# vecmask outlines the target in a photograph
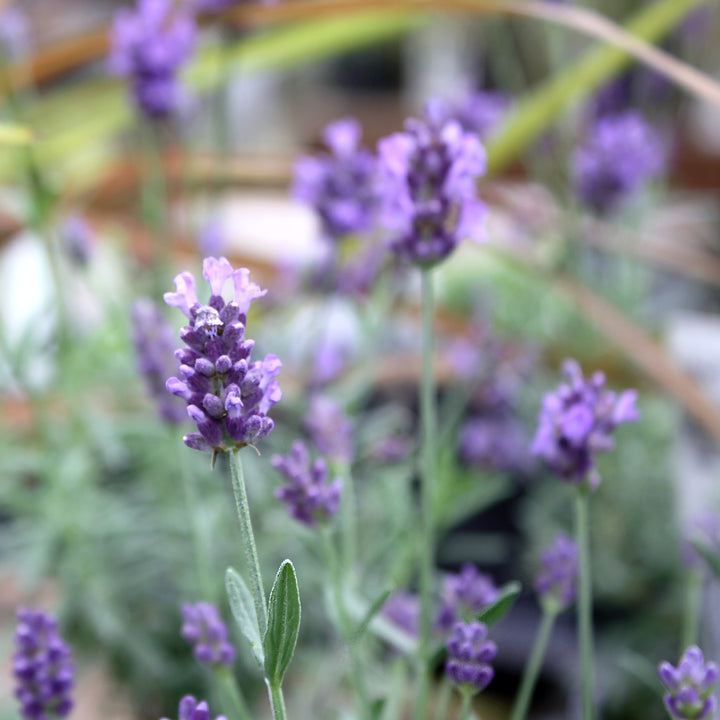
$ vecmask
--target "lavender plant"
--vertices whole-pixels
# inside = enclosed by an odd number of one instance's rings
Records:
[[[706,662],[702,651],[696,646],[691,646],[685,652],[676,667],[667,662],[662,662],[658,668],[658,674],[667,691],[663,699],[671,718],[678,720],[707,720],[714,716],[717,705],[717,698],[711,694],[720,677],[720,670],[715,662]]]

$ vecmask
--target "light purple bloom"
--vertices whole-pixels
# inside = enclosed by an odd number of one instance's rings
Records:
[[[418,636],[419,632],[420,614],[420,602],[418,596],[408,592],[401,591],[392,593],[383,606],[381,612],[382,616],[398,627],[408,635],[414,638]]]
[[[508,112],[510,105],[510,100],[504,93],[497,91],[472,91],[466,93],[458,99],[449,104],[448,113],[449,117],[457,121],[465,131],[476,134],[483,140],[492,135]]]
[[[0,8],[0,62],[6,59],[16,61],[29,53],[30,47],[30,29],[27,14],[16,4],[10,2]]]
[[[707,720],[714,716],[717,700],[711,693],[720,676],[720,670],[715,662],[706,662],[701,649],[696,646],[691,646],[684,653],[677,667],[672,666],[669,662],[661,662],[657,671],[668,692],[664,696],[665,705],[672,716],[678,720]]]
[[[217,607],[212,604],[204,602],[193,604],[186,604],[182,606],[183,623],[181,634],[184,639],[193,645],[194,655],[199,662],[208,666],[222,666],[229,667],[233,664],[236,654],[234,646],[229,642],[227,628],[221,617]]]
[[[20,704],[20,715],[28,720],[53,720],[67,716],[73,707],[71,693],[74,683],[74,668],[70,649],[60,636],[54,618],[39,610],[22,608],[17,611],[18,624],[15,636],[16,651],[13,657],[13,672],[16,682],[15,695]]]
[[[344,118],[327,125],[323,135],[324,142],[330,152],[311,156],[303,156],[295,164],[292,194],[295,199],[312,207],[320,217],[323,235],[330,240],[337,241],[347,235],[364,232],[371,228],[374,218],[376,202],[375,178],[376,160],[372,152],[360,145],[362,131],[359,122],[353,118]]]
[[[598,371],[589,379],[584,378],[579,364],[573,360],[566,360],[563,366],[563,373],[568,381],[544,397],[538,420],[538,427],[532,446],[532,452],[546,461],[551,470],[561,478],[577,485],[587,482],[591,490],[599,484],[600,479],[595,466],[595,454],[613,448],[614,443],[612,435],[617,426],[623,423],[637,421],[639,417],[636,407],[637,392],[633,390],[626,390],[619,395],[605,389],[605,375]]]
[[[206,701],[198,702],[192,695],[187,695],[182,698],[179,704],[178,715],[178,720],[213,720]],[[228,720],[223,716],[219,716],[214,720]],[[161,720],[167,720],[166,717]]]
[[[175,10],[175,6],[168,0],[139,0],[136,9],[121,8],[117,13],[111,32],[111,53],[109,59],[109,68],[115,74],[127,79],[135,102],[142,112],[150,118],[165,118],[177,109],[182,98],[181,88],[177,76],[181,67],[192,55],[195,39],[195,24],[190,16]]]
[[[666,161],[666,153],[660,135],[648,123],[639,112],[627,111],[620,114],[603,116],[594,123],[587,138],[576,150],[572,159],[572,173],[579,197],[587,205],[596,211],[605,214],[614,211],[635,192],[662,172]]]
[[[442,632],[446,632],[459,620],[467,622],[474,620],[483,609],[497,600],[499,596],[499,591],[492,578],[488,575],[480,572],[476,566],[470,563],[465,563],[461,568],[459,573],[446,576],[445,580],[441,606],[436,619],[436,627]]]
[[[477,693],[485,689],[493,678],[495,672],[490,664],[497,652],[497,647],[494,642],[487,640],[487,628],[485,624],[477,621],[468,623],[456,622],[446,642],[446,648],[449,656],[446,665],[446,673],[453,683],[471,692]]]
[[[459,456],[465,462],[471,465],[489,466],[496,469],[510,471],[524,469],[528,464],[526,431],[516,417],[491,416],[484,417],[473,417],[464,424],[459,433]]]
[[[404,131],[385,138],[378,144],[381,200],[381,225],[390,231],[390,246],[398,256],[424,266],[432,265],[447,257],[462,239],[484,240],[484,225],[485,205],[477,199],[476,181],[486,170],[485,151],[477,136],[464,131],[456,121],[447,121],[445,107],[437,102],[428,104],[424,120],[407,119]]]
[[[300,441],[295,441],[288,456],[275,456],[272,461],[273,467],[287,479],[287,484],[275,491],[275,496],[286,504],[289,514],[298,521],[312,527],[333,517],[338,512],[341,496],[342,482],[339,478],[329,481],[327,463],[321,457],[312,462],[306,446]]]
[[[352,421],[343,411],[337,402],[325,396],[315,395],[310,401],[305,426],[311,441],[318,451],[332,460],[351,462],[354,456],[354,425]]]
[[[186,435],[184,441],[191,448],[218,453],[253,445],[271,432],[275,423],[266,415],[271,407],[281,399],[282,394],[277,379],[282,362],[274,355],[269,354],[261,361],[251,361],[250,356],[255,341],[245,338],[246,315],[253,300],[263,296],[267,292],[249,280],[249,271],[245,268],[233,269],[226,258],[207,257],[203,263],[203,274],[212,289],[207,306],[198,302],[195,280],[191,273],[184,272],[175,277],[176,293],[165,293],[165,303],[181,310],[191,322],[181,329],[181,337],[187,347],[175,351],[181,377],[170,377],[165,385],[168,391],[186,400],[188,414],[197,425],[198,432]],[[221,295],[229,279],[234,287],[234,299],[227,303]]]
[[[541,556],[541,570],[535,581],[535,589],[543,604],[559,610],[571,604],[576,597],[578,569],[578,552],[577,545],[563,533],[560,533],[551,546],[545,549]]]

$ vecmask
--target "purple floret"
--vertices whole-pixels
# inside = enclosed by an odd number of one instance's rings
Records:
[[[439,631],[446,632],[459,620],[469,622],[475,619],[482,610],[497,600],[499,596],[499,591],[492,578],[488,575],[480,572],[476,566],[470,563],[465,563],[461,568],[459,573],[449,575],[445,578],[442,602],[436,621],[436,626]]]
[[[659,677],[668,691],[664,697],[665,704],[672,717],[678,720],[707,720],[713,717],[717,704],[716,698],[711,694],[720,676],[720,670],[715,662],[706,662],[703,654],[699,647],[691,646],[684,653],[677,667],[672,666],[669,662],[661,662],[658,668]]]
[[[302,523],[312,527],[333,517],[338,512],[341,496],[342,482],[339,478],[329,481],[327,464],[321,457],[312,462],[306,446],[300,441],[295,441],[288,456],[277,455],[272,460],[273,467],[286,479],[287,484],[275,490],[275,496],[286,504],[289,515]]]
[[[538,427],[532,446],[532,452],[546,461],[551,470],[562,479],[579,486],[587,483],[590,488],[595,488],[599,483],[600,479],[595,466],[595,454],[614,447],[613,432],[621,423],[637,421],[639,416],[636,406],[637,393],[633,390],[626,390],[619,394],[604,389],[606,380],[603,373],[597,372],[589,379],[584,378],[579,364],[573,360],[566,360],[563,366],[563,373],[568,381],[544,397],[538,420]]]
[[[234,646],[229,642],[227,628],[220,615],[218,608],[210,603],[201,602],[194,604],[186,604],[182,606],[183,625],[180,633],[184,639],[193,645],[195,658],[201,663],[210,666],[217,665],[230,667],[234,661],[236,654]]]
[[[203,263],[203,275],[212,290],[207,305],[201,305],[198,300],[194,276],[186,271],[175,277],[176,293],[165,293],[164,299],[168,305],[179,308],[191,321],[179,332],[187,347],[175,351],[181,377],[170,377],[166,384],[168,391],[186,400],[188,416],[196,423],[198,431],[185,436],[184,441],[189,447],[202,451],[225,452],[254,444],[268,435],[275,425],[267,415],[271,407],[281,399],[282,394],[276,377],[282,364],[277,356],[269,354],[261,361],[251,361],[250,356],[255,341],[245,338],[246,316],[252,302],[267,293],[249,279],[249,270],[245,268],[234,269],[226,258],[207,257]],[[235,298],[227,303],[221,295],[228,280],[232,280]]]
[[[74,683],[74,668],[70,649],[60,636],[54,618],[39,610],[22,608],[17,611],[18,624],[15,636],[16,651],[13,657],[13,673],[16,681],[15,696],[20,704],[20,715],[28,720],[52,720],[68,716],[73,706],[71,694]]]
[[[178,715],[178,720],[213,720],[209,710],[208,705],[206,701],[198,702],[195,697],[188,695],[182,698],[179,704]],[[225,716],[219,716],[214,720],[227,720]],[[166,717],[161,720],[168,720]]]
[[[405,122],[405,131],[381,140],[378,146],[379,155],[382,226],[390,231],[390,246],[399,257],[424,266],[430,266],[446,258],[463,238],[483,240],[485,205],[477,199],[476,181],[486,170],[485,150],[476,135],[464,131],[456,121],[446,119],[446,109],[441,103],[428,103],[424,120],[410,119]]]
[[[576,596],[578,569],[578,553],[577,544],[561,532],[556,538],[553,544],[543,552],[540,560],[541,570],[535,581],[535,588],[543,604],[556,610],[560,610],[572,603]]]
[[[453,626],[452,631],[446,642],[446,648],[449,656],[446,665],[446,673],[453,683],[468,691],[477,693],[485,689],[493,678],[495,672],[490,664],[497,652],[497,648],[494,642],[487,640],[487,628],[485,624],[477,621],[468,623],[458,622]]]

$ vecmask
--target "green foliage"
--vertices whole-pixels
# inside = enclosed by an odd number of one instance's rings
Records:
[[[228,568],[226,572],[226,587],[229,601],[234,618],[240,630],[248,641],[259,666],[264,669],[265,661],[262,638],[254,602],[250,591],[239,573],[232,568]]]

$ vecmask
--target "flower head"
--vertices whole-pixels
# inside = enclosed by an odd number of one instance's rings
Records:
[[[329,151],[315,156],[303,156],[295,164],[292,193],[294,198],[312,207],[321,219],[323,236],[331,240],[336,241],[348,235],[367,231],[372,226],[376,201],[375,180],[376,160],[372,152],[360,146],[361,126],[355,118],[344,118],[327,125],[323,135],[324,142]]]
[[[486,206],[477,199],[476,181],[486,170],[485,150],[476,135],[464,131],[456,121],[446,119],[446,110],[440,103],[432,103],[427,106],[424,120],[410,119],[406,121],[405,130],[381,140],[378,146],[379,157],[382,225],[392,232],[390,246],[400,257],[425,266],[432,265],[446,258],[463,238],[482,240],[484,236],[483,221]]]
[[[327,463],[320,458],[311,463],[307,448],[300,440],[292,444],[290,454],[286,456],[279,455],[274,457],[272,461],[273,467],[287,480],[287,484],[275,490],[275,496],[286,504],[288,512],[293,518],[311,527],[327,520],[335,515],[339,508],[342,486],[342,482],[339,478],[329,481]]]
[[[183,623],[181,634],[183,638],[194,646],[194,655],[200,663],[210,666],[218,665],[230,667],[235,659],[236,653],[234,646],[229,642],[227,629],[216,606],[205,602],[200,602],[195,604],[186,604],[182,606]]]
[[[420,602],[417,595],[403,591],[398,591],[389,596],[382,608],[381,615],[408,635],[414,638],[418,636],[419,632],[420,618]]]
[[[668,692],[664,695],[664,702],[672,717],[678,720],[707,720],[713,717],[717,701],[711,693],[720,676],[720,670],[715,662],[706,662],[703,654],[699,647],[691,646],[684,653],[677,667],[672,666],[669,662],[661,662],[658,668],[659,675]]]
[[[472,693],[476,693],[485,689],[494,676],[494,671],[489,663],[493,660],[497,652],[497,648],[494,642],[487,640],[487,628],[485,624],[477,621],[468,623],[462,622],[455,623],[446,642],[446,648],[449,656],[446,665],[446,672],[453,683]]]
[[[274,424],[267,414],[272,405],[279,401],[282,394],[276,377],[282,364],[277,356],[269,354],[261,361],[250,361],[254,341],[245,337],[246,316],[252,302],[267,292],[249,280],[249,271],[245,268],[234,269],[226,258],[207,257],[203,263],[203,275],[212,290],[207,305],[198,302],[195,278],[187,271],[175,277],[176,293],[165,293],[164,299],[168,305],[179,308],[188,318],[189,323],[181,329],[180,335],[186,346],[174,353],[180,363],[179,372],[182,378],[172,377],[165,383],[168,391],[186,400],[188,416],[197,424],[198,432],[185,435],[184,442],[194,449],[218,453],[253,445],[272,431]],[[221,295],[229,279],[234,286],[234,299],[227,303]]]
[[[71,692],[74,682],[74,669],[70,649],[59,635],[56,622],[52,617],[42,611],[23,608],[17,611],[18,624],[15,636],[16,651],[13,657],[13,671],[16,681],[15,697],[19,700],[21,716],[29,720],[51,720],[67,716],[73,706]]]
[[[642,115],[634,111],[627,111],[619,114],[600,117],[594,124],[588,137],[576,150],[572,160],[572,173],[580,199],[591,208],[603,215],[615,210],[629,197],[648,181],[659,175],[665,164],[666,155],[660,136],[647,122]]]
[[[337,402],[326,396],[316,395],[311,399],[305,425],[311,441],[318,451],[332,460],[338,460],[350,463],[354,456],[354,425],[352,421],[343,411]]]
[[[193,19],[188,15],[175,12],[171,0],[138,0],[137,8],[133,11],[124,7],[117,12],[111,33],[111,52],[108,65],[113,73],[127,79],[135,102],[143,113],[149,117],[157,119],[167,117],[177,108],[181,99],[181,91],[177,76],[180,68],[190,57],[193,51],[195,38],[195,27]]]
[[[448,114],[457,121],[465,131],[477,134],[482,139],[489,137],[495,131],[502,120],[507,114],[510,107],[510,100],[504,93],[496,91],[475,91],[466,93],[452,104]]]
[[[577,545],[564,534],[560,533],[556,538],[553,544],[543,552],[540,560],[542,568],[535,581],[535,588],[543,604],[560,610],[572,603],[575,597],[578,571],[578,552]]]
[[[445,579],[443,596],[441,607],[436,620],[436,625],[440,631],[448,631],[458,619],[467,622],[473,621],[483,609],[497,600],[499,596],[499,591],[492,578],[488,575],[480,572],[474,564],[466,563],[461,568],[460,573],[448,575]]]
[[[579,486],[586,482],[592,489],[600,483],[595,464],[596,453],[610,449],[614,444],[612,434],[619,424],[638,420],[639,416],[635,405],[637,394],[635,390],[626,390],[618,395],[605,389],[605,375],[599,371],[588,379],[584,378],[579,364],[573,360],[566,360],[563,366],[563,372],[568,381],[544,397],[538,420],[538,427],[532,446],[532,452],[545,460],[553,472],[563,479]]]
[[[179,704],[178,715],[178,720],[213,720],[206,701],[198,702],[192,695],[187,695],[182,698]],[[226,720],[225,716],[219,716],[214,720]],[[161,720],[167,720],[165,717]]]

